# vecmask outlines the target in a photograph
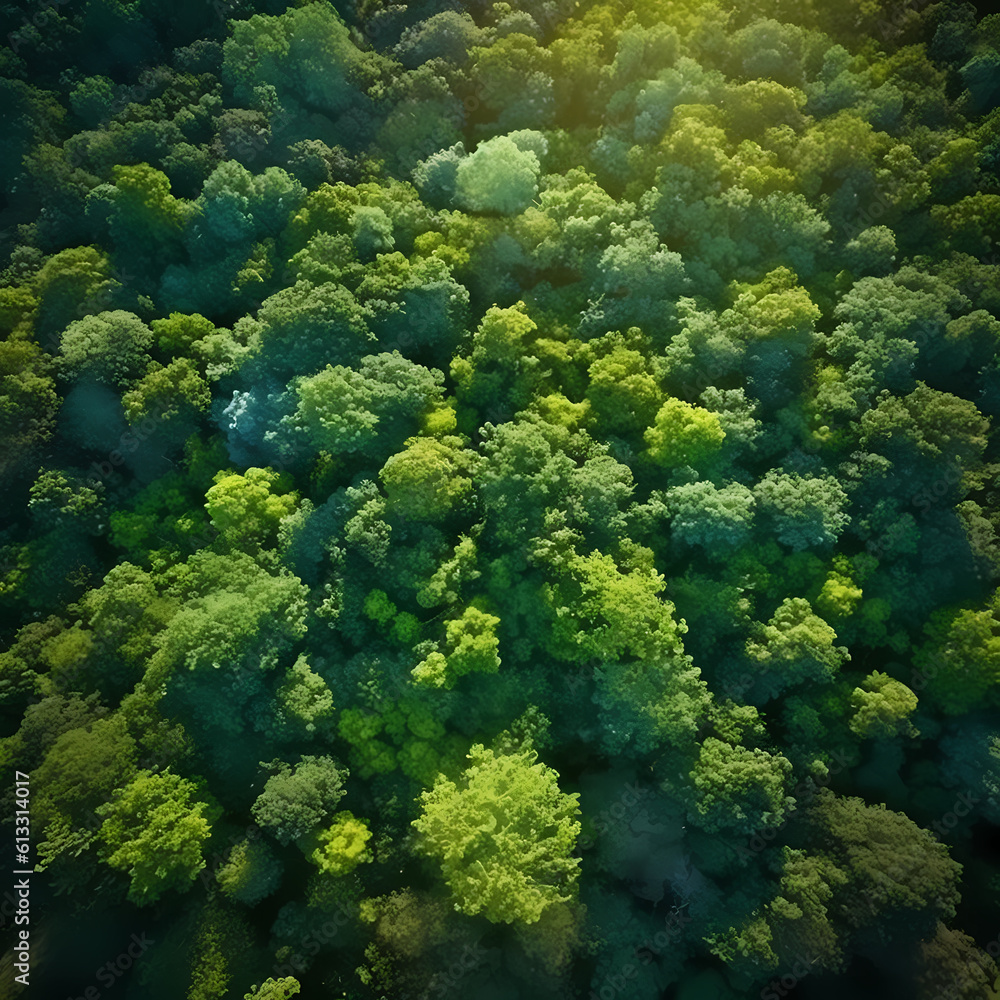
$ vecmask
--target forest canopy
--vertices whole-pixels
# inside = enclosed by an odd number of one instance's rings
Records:
[[[93,997],[117,982],[121,1000],[230,1000],[285,997],[680,1000],[834,996],[996,1000],[1000,992],[1000,459],[993,423],[1000,410],[1000,17],[961,0],[803,2],[700,0],[414,0],[90,0],[0,4],[0,490],[0,701],[5,833],[28,838],[30,974],[5,957],[3,995]]]

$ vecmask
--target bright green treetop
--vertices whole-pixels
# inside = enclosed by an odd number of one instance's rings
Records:
[[[678,399],[670,398],[662,405],[656,415],[654,424],[645,431],[645,439],[651,458],[658,463],[667,466],[689,465],[696,467],[710,459],[717,453],[725,437],[725,433],[716,414]]]
[[[98,834],[106,846],[106,861],[113,867],[126,871],[131,881],[127,897],[138,906],[154,902],[169,888],[186,889],[205,865],[201,847],[211,832],[211,823],[223,813],[217,805],[194,799],[197,788],[194,783],[168,770],[160,773],[142,771],[109,802],[95,810],[104,819]]]
[[[457,909],[469,915],[481,913],[495,923],[536,923],[548,905],[570,900],[579,872],[579,859],[570,856],[579,830],[577,795],[560,792],[555,771],[536,760],[535,750],[500,756],[476,743],[467,755],[470,762],[457,783],[440,774],[433,788],[422,792],[422,815],[412,823],[419,835],[419,850],[439,860]]]
[[[371,852],[366,846],[371,837],[371,833],[365,821],[354,817],[352,813],[346,810],[338,813],[331,824],[315,836],[315,847],[309,852],[308,857],[322,872],[334,875],[345,875],[362,863],[373,859]]]

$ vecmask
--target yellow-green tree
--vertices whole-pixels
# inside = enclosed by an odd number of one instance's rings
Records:
[[[421,794],[422,814],[412,823],[418,834],[418,851],[438,860],[457,909],[469,915],[481,913],[495,923],[536,923],[549,905],[564,903],[574,897],[580,859],[570,856],[580,830],[578,793],[565,794],[558,787],[558,773],[539,761],[534,750],[502,756],[476,743],[467,755],[470,762],[456,783],[440,774],[434,786]]]
[[[222,810],[215,804],[194,798],[198,790],[195,783],[168,770],[158,773],[142,771],[107,803],[95,811],[104,819],[98,834],[106,846],[105,859],[110,866],[126,872],[130,879],[128,899],[140,906],[154,902],[170,888],[186,889],[205,865],[201,847],[211,834],[211,823],[221,816]]]

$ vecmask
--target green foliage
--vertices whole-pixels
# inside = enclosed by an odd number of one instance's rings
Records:
[[[178,358],[165,367],[153,362],[144,377],[134,388],[123,394],[123,408],[127,419],[134,424],[150,416],[187,427],[191,419],[196,413],[206,411],[211,401],[209,387],[197,371],[193,362],[186,358]]]
[[[103,818],[98,835],[104,844],[104,856],[108,864],[127,873],[130,880],[128,898],[139,906],[155,902],[169,888],[186,889],[206,864],[201,847],[211,834],[211,824],[221,815],[222,809],[213,802],[193,798],[199,791],[195,783],[167,770],[159,773],[141,771],[108,802],[94,810]]]
[[[562,661],[583,661],[593,657],[606,661],[619,660],[625,655],[652,659],[663,653],[672,654],[681,651],[681,636],[688,628],[683,621],[675,622],[673,603],[658,596],[665,586],[664,577],[652,568],[636,567],[623,572],[611,556],[596,551],[587,556],[571,555],[564,574],[553,584],[543,585],[543,597],[552,615],[552,630],[546,644],[551,655]]]
[[[949,857],[947,847],[905,815],[889,810],[883,805],[868,805],[860,798],[838,796],[822,788],[805,816],[818,848],[848,875],[848,880],[837,896],[846,932],[856,932],[882,919],[893,917],[909,922],[911,929],[921,935],[932,931],[937,919],[950,919],[959,897],[957,888],[962,866]]]
[[[686,800],[689,820],[708,832],[731,829],[746,836],[763,828],[778,826],[795,803],[787,791],[792,765],[785,757],[757,748],[751,750],[713,737],[706,737],[701,743],[696,761],[689,775],[690,784],[681,790]]]
[[[441,400],[441,373],[410,362],[396,352],[364,357],[358,370],[341,366],[328,366],[314,376],[295,380],[296,412],[285,420],[295,434],[305,439],[314,451],[326,451],[336,457],[360,455],[383,460],[396,450],[408,433],[416,429],[419,418]]]
[[[291,737],[320,738],[331,730],[333,722],[334,700],[332,692],[323,677],[310,667],[305,656],[301,655],[287,672],[284,680],[278,688],[276,694],[276,707],[282,723],[282,731]]]
[[[847,495],[837,479],[830,475],[804,476],[796,472],[789,473],[773,468],[752,489],[761,513],[775,529],[778,541],[798,552],[810,547],[830,546],[849,523],[851,517],[843,510],[849,503]]]
[[[752,532],[755,501],[753,492],[742,484],[733,482],[720,489],[707,479],[673,487],[663,494],[663,503],[671,518],[670,524],[672,535],[690,545],[700,545],[710,554],[722,554],[747,542]]]
[[[538,181],[540,170],[539,158],[533,150],[522,150],[510,136],[497,136],[480,144],[474,152],[459,160],[455,172],[455,198],[459,208],[475,212],[495,212],[503,214],[513,214],[527,208],[538,192]]]
[[[266,633],[272,650],[305,634],[306,588],[294,577],[284,571],[272,576],[248,555],[235,551],[224,556],[202,550],[177,568],[167,596],[184,603],[157,638],[151,670],[157,673],[181,666],[188,671],[233,664],[250,651],[257,636]]]
[[[900,733],[910,736],[917,735],[917,730],[907,718],[917,707],[918,697],[905,685],[883,673],[875,671],[865,679],[862,686],[855,688],[852,697],[853,716],[850,723],[852,731],[863,737],[890,737]]]
[[[187,996],[191,1000],[210,1000],[226,994],[234,974],[235,956],[245,953],[251,946],[250,929],[247,923],[235,909],[216,899],[205,905],[198,914],[194,930],[194,941],[190,953],[190,984]]]
[[[30,342],[7,340],[0,344],[0,474],[5,474],[17,466],[18,462],[29,456],[35,448],[49,440],[55,428],[55,420],[59,399],[49,365],[38,348]]]
[[[217,475],[216,484],[207,491],[205,507],[211,518],[212,526],[217,529],[222,540],[233,549],[252,552],[272,546],[281,520],[294,512],[299,498],[297,493],[289,491],[290,482],[288,477],[267,469],[249,468],[245,474]]]
[[[833,645],[838,635],[823,619],[814,614],[808,601],[802,598],[786,598],[779,606],[768,624],[759,629],[758,635],[746,641],[746,655],[759,675],[755,688],[755,696],[765,700],[788,688],[805,682],[828,683],[833,680],[842,664],[851,657],[846,647]]]
[[[326,820],[345,793],[343,784],[350,773],[330,757],[304,755],[295,766],[279,760],[262,765],[271,773],[252,808],[252,814],[256,822],[282,844],[286,845],[313,832]]]
[[[308,854],[309,859],[316,865],[322,873],[338,876],[347,874],[355,869],[359,864],[372,860],[372,852],[365,847],[372,834],[364,820],[356,819],[351,812],[345,810],[338,813],[331,825],[314,835],[315,846]]]
[[[593,698],[607,713],[609,733],[601,740],[611,753],[619,753],[631,744],[635,751],[641,752],[659,745],[674,747],[691,746],[702,726],[711,703],[711,696],[698,668],[692,665],[689,657],[663,654],[652,658],[602,664],[597,677],[597,690]],[[622,718],[622,707],[638,719]]]
[[[453,605],[460,600],[462,584],[474,581],[482,575],[476,567],[477,551],[475,540],[462,534],[454,548],[452,557],[441,562],[433,574],[422,586],[416,595],[417,602],[423,607],[430,608],[442,604]]]
[[[924,641],[914,652],[914,675],[922,691],[949,715],[960,715],[986,703],[994,705],[1000,686],[1000,641],[997,597],[996,592],[983,609],[961,608],[942,608],[932,614],[924,626]]]
[[[244,994],[244,1000],[285,1000],[300,993],[301,987],[297,979],[289,976],[279,979],[269,978],[259,985],[254,985],[248,993]]]
[[[233,21],[233,34],[223,45],[222,77],[242,102],[254,102],[269,90],[285,101],[292,100],[316,106],[326,113],[339,114],[348,108],[358,94],[350,79],[362,58],[350,40],[347,28],[339,15],[329,3],[321,2],[289,9],[279,16],[255,14],[248,19]]]
[[[151,331],[143,321],[133,313],[121,310],[113,310],[75,320],[67,326],[61,337],[61,361],[66,377],[73,379],[87,378],[124,388],[144,374],[150,362],[148,351],[153,339]]]
[[[413,669],[412,676],[418,684],[434,687],[452,688],[459,678],[469,673],[496,673],[500,665],[500,659],[498,655],[499,641],[496,635],[496,627],[501,623],[499,618],[474,606],[468,606],[459,617],[451,619],[445,623],[446,654],[436,651],[432,652]]]
[[[385,487],[388,512],[397,517],[415,521],[438,521],[467,507],[471,496],[473,481],[471,477],[476,465],[475,456],[467,449],[465,438],[454,435],[446,435],[439,438],[418,436],[407,439],[404,449],[389,458],[379,475]]]
[[[560,792],[557,773],[537,760],[535,751],[500,756],[476,743],[468,754],[469,764],[457,783],[442,776],[421,794],[422,814],[413,824],[419,836],[419,850],[439,862],[457,908],[468,915],[482,913],[494,923],[537,923],[548,906],[570,900],[574,892],[579,860],[569,856],[579,831],[577,795]]]
[[[2,762],[30,774],[37,852],[57,924],[70,910],[156,904],[163,943],[136,965],[134,989],[154,1000],[240,996],[279,997],[307,983],[344,997],[572,995],[658,997],[773,995],[810,972],[837,975],[873,960],[881,993],[993,995],[995,971],[961,930],[988,927],[997,866],[968,838],[998,819],[1000,484],[990,424],[1000,412],[1000,283],[994,252],[1000,215],[999,19],[954,0],[889,9],[882,3],[514,0],[449,11],[432,3],[235,0],[214,11],[194,0],[91,0],[83,5],[37,4],[0,52],[0,169],[6,197],[0,250],[0,479],[9,511],[0,535]],[[64,959],[58,948],[36,956],[39,976]]]
[[[991,998],[996,995],[1000,971],[992,957],[977,947],[974,939],[961,931],[948,928],[944,923],[939,921],[932,937],[922,943],[920,948],[919,987],[927,995],[932,996],[945,990],[954,989],[956,983],[966,996],[984,995]]]
[[[265,840],[243,838],[232,846],[225,864],[218,869],[215,876],[221,890],[230,898],[250,906],[256,905],[260,900],[273,894],[280,886],[283,866]]]
[[[657,412],[653,424],[643,433],[650,457],[657,463],[668,467],[685,466],[697,467],[703,465],[717,453],[725,437],[725,433],[717,415],[677,399],[668,399]]]

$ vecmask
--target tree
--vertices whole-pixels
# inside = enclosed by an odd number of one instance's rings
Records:
[[[663,397],[648,361],[639,351],[630,349],[621,344],[593,362],[588,368],[589,382],[586,396],[602,430],[621,435],[642,432],[651,425],[663,402]]]
[[[864,413],[860,420],[861,444],[897,460],[915,457],[934,463],[956,462],[965,468],[979,460],[986,445],[986,434],[989,424],[971,401],[952,394],[933,389],[919,381],[916,388],[903,398],[884,396],[875,408]]]
[[[280,886],[283,869],[282,864],[266,841],[244,837],[232,846],[225,864],[218,869],[215,876],[220,888],[229,897],[250,906],[256,905],[260,900],[273,894]]]
[[[896,258],[897,246],[895,235],[891,229],[882,225],[876,225],[863,230],[846,243],[845,250],[845,258],[849,269],[859,277],[865,276],[884,277],[891,269]]]
[[[958,887],[962,866],[950,858],[947,846],[904,814],[888,810],[884,804],[868,805],[861,798],[839,796],[824,787],[803,814],[814,849],[830,858],[849,878],[837,892],[834,907],[845,937],[878,939],[900,930],[913,941],[932,932],[938,920],[952,919],[959,896]]]
[[[164,594],[179,606],[155,641],[156,648],[145,680],[160,683],[173,673],[172,684],[196,683],[196,676],[185,676],[210,668],[236,669],[258,643],[258,663],[262,671],[273,664],[276,653],[292,640],[305,634],[306,589],[297,578],[283,571],[273,576],[246,553],[237,551],[223,555],[207,550],[197,552],[173,571],[171,584]],[[201,704],[197,697],[191,707],[198,706],[211,717],[212,698]],[[217,723],[229,726],[238,721],[219,713]],[[211,686],[208,675],[200,680]]]
[[[280,722],[278,727],[283,736],[308,739],[326,735],[332,730],[334,703],[333,694],[323,677],[310,667],[305,655],[300,655],[293,666],[288,670],[276,693],[276,706]]]
[[[412,261],[398,251],[378,253],[373,263],[367,266],[355,289],[358,301],[370,314],[369,327],[382,343],[402,345],[407,351],[426,350],[442,363],[451,356],[454,349],[466,335],[468,292],[452,275],[452,265],[438,256],[419,256]]]
[[[758,634],[746,641],[746,654],[759,674],[754,691],[754,700],[765,700],[775,697],[784,689],[809,681],[821,684],[832,681],[841,665],[850,658],[846,646],[834,646],[837,635],[834,629],[813,612],[809,602],[802,598],[786,598],[778,607],[769,623],[758,630]]]
[[[254,985],[248,993],[244,995],[244,1000],[286,1000],[300,993],[301,987],[297,979],[293,977],[286,977],[279,979],[269,978],[260,985]]]
[[[610,756],[626,752],[644,754],[660,744],[675,748],[691,745],[701,727],[709,710],[711,696],[699,670],[686,655],[665,653],[651,658],[604,663],[594,672],[597,682],[594,700],[604,711],[604,732],[601,745]]]
[[[246,366],[248,377],[253,379],[255,372],[275,378],[314,374],[328,364],[352,364],[366,353],[365,348],[376,339],[368,327],[366,313],[349,290],[340,283],[326,281],[314,283],[301,278],[295,283],[276,292],[263,302],[255,319],[244,317],[238,322],[234,331],[244,342],[254,338],[260,345],[257,354]]]
[[[39,342],[51,351],[50,342],[56,341],[71,321],[81,318],[82,313],[96,313],[109,306],[121,308],[124,303],[118,300],[123,294],[122,282],[114,274],[109,256],[96,246],[79,246],[62,250],[48,258],[34,275],[29,287],[37,301],[35,332]]]
[[[551,615],[552,627],[545,644],[551,655],[562,661],[585,661],[592,657],[607,661],[618,661],[627,655],[653,659],[660,655],[679,653],[682,649],[680,636],[688,629],[685,623],[674,619],[674,604],[657,596],[665,587],[665,578],[649,565],[634,566],[623,572],[610,555],[595,551],[587,556],[570,554],[564,571],[555,582],[543,584],[542,595]]]
[[[361,54],[352,42],[347,27],[332,5],[322,2],[301,8],[291,8],[279,15],[255,14],[246,20],[234,20],[232,36],[223,43],[222,78],[243,106],[251,106],[268,85],[284,103],[291,100],[315,107],[324,113],[339,116],[360,98],[354,75],[361,62]]]
[[[557,773],[538,761],[535,750],[501,756],[475,743],[467,755],[470,762],[456,783],[440,774],[433,787],[421,792],[421,815],[412,824],[418,833],[418,851],[438,860],[457,909],[471,916],[481,912],[494,923],[536,923],[549,905],[568,902],[573,896],[580,860],[569,855],[580,832],[578,794],[559,791]]]
[[[670,516],[671,535],[689,545],[699,545],[713,558],[724,558],[735,548],[746,543],[751,535],[756,502],[752,490],[735,481],[720,489],[707,479],[672,487],[663,493],[662,502]]]
[[[119,262],[129,261],[145,275],[149,266],[141,263],[148,253],[153,260],[169,260],[178,254],[182,229],[191,213],[190,204],[171,195],[169,178],[161,171],[144,162],[131,166],[118,165],[112,168],[113,185],[100,185],[87,198],[87,215],[95,217],[106,214],[111,237]]]
[[[200,792],[197,784],[168,770],[161,772],[141,771],[106,804],[98,807],[96,811],[103,819],[98,835],[105,844],[104,856],[110,866],[127,872],[130,879],[128,898],[139,906],[155,902],[168,889],[188,889],[206,863],[202,855],[202,846],[211,834],[211,824],[223,814],[220,806],[193,797]]]
[[[295,766],[279,760],[260,764],[271,773],[251,810],[255,820],[284,846],[316,830],[330,816],[345,792],[343,785],[350,773],[331,757],[304,755]]]
[[[886,674],[876,671],[866,678],[861,687],[855,687],[851,699],[854,714],[850,723],[852,731],[864,737],[891,737],[901,733],[908,736],[916,736],[918,731],[907,717],[917,708],[918,697],[905,685]]]
[[[198,371],[193,361],[187,358],[178,358],[165,367],[153,361],[146,374],[135,387],[123,394],[122,401],[124,412],[131,425],[137,426],[147,419],[160,420],[169,440],[177,446],[194,430],[199,414],[207,410],[211,401],[211,393],[208,384]]]
[[[287,491],[291,481],[288,476],[267,469],[249,468],[244,475],[219,473],[215,484],[207,491],[205,507],[211,518],[212,526],[218,530],[221,538],[229,548],[254,553],[274,544],[280,521],[294,512],[299,498],[297,493]]]
[[[471,50],[471,63],[466,71],[467,79],[479,83],[483,106],[496,115],[494,130],[501,133],[516,129],[550,127],[554,107],[553,80],[549,73],[550,61],[549,52],[530,36],[516,30],[504,37],[496,38],[490,46],[474,46]]]
[[[658,239],[651,223],[647,220],[634,220],[626,226],[615,222],[610,227],[611,243],[600,257],[599,266],[603,281],[596,285],[595,291],[613,294],[625,294],[632,300],[656,300],[662,307],[688,288],[689,284],[680,254],[671,251]],[[662,311],[658,316],[651,310],[636,317],[639,324],[662,321]]]
[[[794,804],[794,799],[786,793],[786,784],[792,772],[792,765],[784,756],[771,754],[761,748],[749,749],[709,736],[701,744],[687,783],[677,788],[686,803],[689,821],[709,832],[716,832],[728,828],[746,835],[754,833],[763,827],[778,826]]]
[[[515,214],[528,207],[537,194],[540,169],[538,157],[533,151],[522,151],[510,137],[501,135],[481,143],[474,152],[459,160],[455,176],[455,196],[459,208],[475,212],[496,212],[502,214]]]
[[[752,22],[734,33],[730,55],[735,73],[753,79],[774,79],[785,85],[799,85],[802,81],[802,61],[805,31],[798,25],[779,21],[772,18],[755,18]]]
[[[372,852],[365,846],[372,835],[364,820],[356,819],[351,812],[345,810],[338,813],[329,826],[313,835],[310,842],[316,845],[306,852],[309,859],[325,874],[337,876],[348,874],[360,864],[372,860]]]
[[[933,936],[921,942],[918,981],[922,996],[954,995],[962,1000],[973,1000],[978,997],[992,997],[996,995],[1000,981],[1000,970],[992,956],[980,949],[973,938],[960,930],[948,928],[943,922],[938,921]]]
[[[844,510],[848,503],[848,497],[836,478],[831,475],[804,476],[797,472],[787,473],[779,469],[772,469],[752,488],[758,511],[766,522],[774,526],[778,541],[797,551],[816,546],[831,546],[850,521],[850,517]]]
[[[987,712],[985,716],[973,714],[961,717],[949,726],[940,743],[942,757],[941,774],[946,786],[964,788],[984,800],[977,807],[989,822],[996,823],[1000,816],[1000,733]]]
[[[849,875],[827,856],[784,847],[782,851],[783,859],[779,894],[767,905],[769,920],[782,967],[786,967],[800,954],[813,955],[820,968],[843,972],[845,955],[844,940],[837,932],[833,903],[838,890],[848,883]]]
[[[255,177],[240,162],[229,160],[219,164],[205,180],[200,193],[194,204],[198,211],[195,222],[188,230],[186,240],[189,251],[196,259],[209,260],[214,254],[225,253],[233,243],[247,245],[255,238],[278,235],[285,226],[290,215],[299,209],[307,196],[304,187],[279,167],[269,167]]]
[[[501,619],[470,604],[459,617],[450,619],[445,626],[447,653],[433,651],[413,669],[412,674],[417,683],[434,687],[452,688],[458,678],[468,673],[496,673],[500,665],[500,658],[498,654],[499,642],[496,636],[496,628]]]
[[[66,376],[71,379],[89,378],[124,389],[145,373],[150,361],[148,350],[153,340],[152,333],[147,325],[133,313],[122,310],[114,310],[72,321],[66,328],[61,337],[61,367]]]
[[[453,605],[460,599],[462,585],[480,578],[481,573],[477,566],[477,547],[473,538],[461,534],[451,557],[441,561],[431,577],[424,582],[416,595],[416,600],[421,607],[430,608],[440,604]]]
[[[659,465],[670,466],[686,465],[696,467],[703,465],[717,453],[725,437],[718,415],[675,398],[667,400],[657,412],[654,424],[646,430],[644,436],[650,458]]]
[[[468,507],[472,497],[473,476],[477,464],[475,455],[467,448],[467,439],[454,435],[445,435],[439,438],[420,436],[407,439],[404,449],[389,458],[379,475],[385,486],[388,512],[396,517],[420,521],[438,521]]]
[[[943,607],[932,613],[923,626],[924,642],[915,649],[913,659],[914,671],[911,685],[920,693],[924,691],[947,715],[962,715],[979,705],[994,703],[1000,691],[1000,602],[996,591],[982,608]]]
[[[76,829],[84,827],[91,811],[108,801],[116,790],[125,785],[136,772],[137,745],[127,730],[124,719],[120,716],[97,719],[80,728],[73,728],[58,735],[48,748],[44,760],[31,772],[44,790],[35,801],[33,809],[42,831],[47,831],[48,825],[61,816],[66,817]]]
[[[527,306],[520,300],[508,308],[492,306],[485,313],[472,336],[472,349],[468,354],[454,357],[449,368],[458,386],[458,399],[487,412],[490,405],[499,409],[512,405],[516,409],[522,409],[537,391],[541,378],[540,363],[530,349],[538,327],[528,314]]]
[[[282,419],[291,434],[306,441],[314,451],[327,451],[333,456],[360,454],[382,461],[398,449],[406,437],[418,428],[420,418],[441,401],[443,376],[438,370],[425,368],[406,359],[398,351],[363,357],[358,369],[329,365],[313,376],[295,378],[291,384],[296,402],[295,412]]]

